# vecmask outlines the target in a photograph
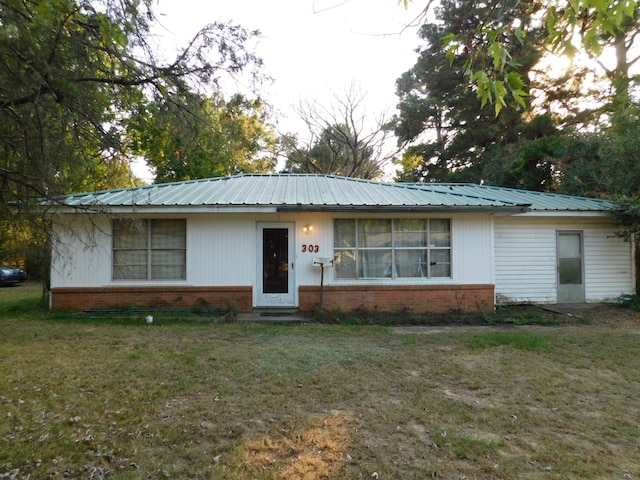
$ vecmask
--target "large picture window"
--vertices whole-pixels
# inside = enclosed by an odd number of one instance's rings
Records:
[[[451,277],[451,219],[334,219],[334,235],[335,277],[339,279],[395,278],[434,278]]]
[[[113,222],[113,280],[186,280],[186,221],[182,219],[148,219],[131,221],[127,220],[117,220]]]

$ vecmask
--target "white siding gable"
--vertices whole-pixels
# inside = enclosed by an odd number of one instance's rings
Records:
[[[584,253],[585,293],[587,302],[611,301],[625,293],[632,293],[634,288],[634,273],[632,245],[615,236],[616,229],[608,218],[584,218],[495,217],[495,263],[496,299],[497,303],[521,302],[557,303],[556,236],[558,231],[583,231]]]

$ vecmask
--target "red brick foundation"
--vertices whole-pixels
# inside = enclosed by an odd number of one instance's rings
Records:
[[[120,287],[85,288],[52,288],[51,293],[52,309],[66,308],[80,310],[114,308],[204,308],[221,309],[232,308],[240,312],[250,312],[253,307],[253,300],[252,287],[248,286],[208,287],[186,287],[156,286],[142,287],[122,286]]]
[[[376,311],[386,311],[441,314],[439,313],[462,312],[494,311],[494,285],[419,286],[415,285],[405,286],[363,286],[323,286],[323,308],[329,310],[340,309],[346,311],[361,309]],[[122,286],[118,287],[86,288],[52,288],[51,293],[52,309],[65,308],[79,310],[117,308],[125,309],[132,308],[232,308],[239,312],[250,312],[253,308],[253,294],[251,286],[205,287],[191,287],[151,286],[145,287]],[[300,286],[299,291],[299,307],[301,311],[311,311],[320,303],[320,286]]]
[[[421,286],[414,285],[408,286],[323,286],[323,309],[332,310],[340,309],[346,311],[361,309],[372,311],[386,311],[441,314],[455,312],[463,312],[494,311],[494,285],[481,285]],[[299,290],[300,311],[311,311],[320,301],[320,286],[301,286]]]

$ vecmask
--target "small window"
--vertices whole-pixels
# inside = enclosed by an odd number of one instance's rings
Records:
[[[334,224],[334,240],[335,274],[337,279],[399,278],[443,278],[451,277],[451,236],[450,219],[335,219]]]
[[[182,219],[150,219],[148,220],[117,220],[113,222],[113,280],[186,280],[186,221]]]

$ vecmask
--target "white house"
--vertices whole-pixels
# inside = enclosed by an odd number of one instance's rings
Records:
[[[51,306],[81,309],[131,307],[184,308],[194,307],[233,308],[242,312],[257,308],[290,307],[306,311],[321,303],[325,309],[405,311],[420,313],[492,310],[497,303],[520,302],[552,303],[605,302],[635,291],[633,246],[615,235],[617,228],[608,213],[610,201],[467,184],[425,184],[383,183],[326,175],[279,174],[275,175],[244,175],[82,194],[68,195],[54,211],[54,239],[51,278]]]

